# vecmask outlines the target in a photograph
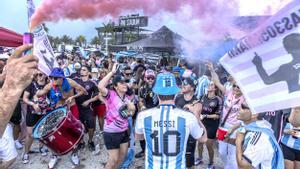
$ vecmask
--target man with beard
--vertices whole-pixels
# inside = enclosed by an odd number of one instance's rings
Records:
[[[145,85],[143,86],[142,87],[139,93],[139,104],[140,110],[152,108],[157,106],[158,104],[158,100],[157,96],[152,90],[155,80],[155,73],[153,70],[149,69],[145,71],[144,77]],[[144,156],[145,148],[145,140],[141,140],[140,143],[142,150],[142,151],[136,154],[135,157],[136,158],[140,158]]]

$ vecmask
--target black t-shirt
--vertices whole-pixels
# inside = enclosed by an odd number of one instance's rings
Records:
[[[37,99],[39,100],[34,100],[34,98],[33,98],[37,91],[42,89],[44,88],[46,84],[44,85],[40,85],[36,82],[34,81],[24,90],[30,94],[29,96],[29,100],[34,101],[32,102],[38,103],[40,108],[41,108],[42,111],[46,111],[46,110],[49,106],[49,101],[47,99],[47,95],[42,96]],[[33,112],[34,111],[33,107],[28,105],[27,107],[29,112]]]
[[[105,104],[103,103],[98,99],[98,100],[92,103],[93,108],[94,107],[98,106],[102,104]],[[96,84],[96,88],[98,83],[99,85],[100,80],[91,80]],[[99,90],[97,94],[96,92],[93,97],[97,95],[98,95],[99,92]],[[98,91],[98,88],[97,89]]]
[[[285,110],[281,110],[270,112],[259,113],[260,118],[262,118],[267,121],[272,125],[272,128],[274,132],[274,134],[278,142],[279,142],[280,138],[281,138],[283,129],[286,124],[287,121],[286,121],[291,111],[291,109],[283,109]]]
[[[222,104],[223,102],[221,98],[217,96],[216,96],[212,98],[208,98],[207,94],[206,96],[205,94],[201,99],[202,106],[202,110],[201,114],[204,115],[210,115],[215,114],[220,115],[222,110],[223,105]],[[204,120],[203,118],[203,122],[210,122],[219,123],[219,119],[209,119],[205,118]]]
[[[188,104],[192,104],[193,102],[197,100],[196,96],[193,96],[191,100],[188,101],[184,99],[184,95],[182,94],[180,94],[176,96],[175,101],[175,105],[180,108],[184,108],[184,106]]]
[[[153,89],[146,86],[143,86],[140,91],[139,96],[139,97],[143,99],[144,104],[146,108],[151,108],[155,107],[159,104],[158,100],[158,96],[151,90]]]
[[[88,93],[88,95],[86,95],[84,94],[76,98],[76,103],[79,108],[83,108],[84,110],[84,108],[81,104],[90,99],[99,93],[96,83],[91,80],[89,80],[85,81],[85,82],[80,79],[77,79],[76,82],[80,85],[85,88]],[[90,109],[89,106],[86,108]]]

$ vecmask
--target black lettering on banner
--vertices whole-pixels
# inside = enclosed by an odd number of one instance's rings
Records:
[[[163,133],[163,142],[164,148],[163,153],[167,156],[177,156],[180,152],[180,139],[181,141],[180,133],[178,131],[174,130],[169,130],[171,131],[165,131],[167,132]],[[158,132],[156,129],[150,136],[153,140],[154,138],[154,151],[152,150],[153,155],[158,156],[162,156],[162,152],[159,152],[159,141]],[[175,136],[176,138],[176,143],[175,152],[169,152],[168,144],[169,145],[170,145],[169,141],[169,137],[171,136]]]
[[[287,30],[291,30],[293,27],[293,26],[290,22],[289,18],[288,17],[284,17],[282,20],[282,21],[284,24],[285,29]]]
[[[54,66],[54,58],[50,58],[50,60],[48,60],[48,58],[44,55],[48,52],[45,50],[40,50],[40,51],[43,56],[43,58],[46,64],[50,70],[52,70]]]
[[[270,37],[275,38],[277,34],[276,31],[272,28],[274,27],[268,26],[267,29],[267,31]]]
[[[285,32],[285,30],[283,29],[281,29],[281,22],[277,21],[274,23],[274,27],[275,27],[277,32],[281,34]]]
[[[300,22],[300,18],[294,11],[291,15],[292,20],[295,28],[296,27],[297,27]]]

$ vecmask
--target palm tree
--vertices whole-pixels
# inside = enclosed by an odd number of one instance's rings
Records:
[[[66,44],[72,44],[73,41],[72,38],[67,35],[63,35],[61,39],[59,40],[62,42]]]
[[[86,44],[86,40],[85,36],[81,35],[79,35],[76,39],[75,41],[79,43],[79,44],[81,48],[83,44]]]
[[[91,40],[91,44],[95,45],[96,47],[96,48],[98,47],[96,46],[101,44],[100,38],[97,36],[96,36]]]

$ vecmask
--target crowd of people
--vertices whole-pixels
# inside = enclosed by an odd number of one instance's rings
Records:
[[[215,145],[226,169],[249,168],[278,169],[300,169],[300,107],[272,112],[252,113],[241,91],[240,87],[235,81],[233,77],[220,67],[216,68],[213,63],[206,62],[204,70],[185,61],[181,61],[176,65],[172,65],[165,58],[156,64],[148,62],[142,58],[109,56],[103,57],[91,54],[87,60],[76,54],[63,54],[56,59],[61,67],[54,68],[49,76],[37,69],[38,60],[35,56],[31,55],[21,57],[23,52],[31,47],[27,45],[17,48],[9,59],[5,62],[1,62],[1,85],[0,98],[3,102],[0,106],[0,168],[6,168],[11,165],[18,155],[16,149],[23,149],[21,159],[25,166],[29,164],[31,147],[34,140],[32,135],[34,126],[48,113],[60,107],[67,107],[71,114],[84,125],[85,132],[88,136],[87,145],[82,138],[71,154],[71,160],[75,166],[80,163],[80,151],[86,151],[85,144],[90,152],[97,152],[94,136],[96,132],[100,133],[108,153],[108,158],[105,169],[118,169],[126,158],[129,142],[133,140],[141,146],[141,151],[135,154],[135,158],[145,158],[145,168],[172,168],[176,169],[193,168],[198,165],[204,165],[203,148],[207,148],[209,158],[207,169],[215,168]],[[54,168],[60,157],[52,151],[48,167]],[[50,153],[46,146],[39,143],[39,151],[43,157]],[[226,132],[223,139],[219,134],[220,129]],[[133,127],[131,127],[129,118],[133,120]],[[134,130],[135,136],[129,135]],[[20,127],[25,124],[26,128]]]

